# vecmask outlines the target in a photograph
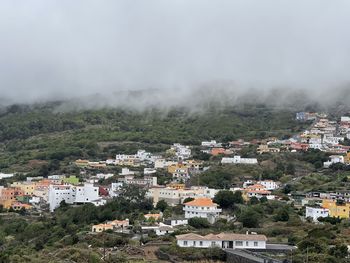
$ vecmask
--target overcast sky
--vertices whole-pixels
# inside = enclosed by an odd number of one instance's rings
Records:
[[[0,5],[0,86],[1,98],[10,98],[17,102],[49,98],[72,97],[97,93],[106,94],[123,90],[155,88],[166,91],[191,90],[210,82],[214,90],[216,82],[228,83],[231,92],[241,92],[251,87],[262,90],[279,87],[317,91],[335,91],[340,86],[350,83],[350,1],[346,0],[254,0],[186,0],[160,1],[146,0],[135,1],[43,0],[1,0]]]

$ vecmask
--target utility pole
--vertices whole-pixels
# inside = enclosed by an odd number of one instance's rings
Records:
[[[105,261],[106,254],[106,250],[105,239],[106,237],[104,233],[103,235],[103,260]]]

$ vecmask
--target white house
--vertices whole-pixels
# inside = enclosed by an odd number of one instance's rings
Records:
[[[111,185],[109,191],[109,195],[112,197],[117,197],[119,195],[119,191],[123,185],[123,183],[121,182],[117,183],[111,183]]]
[[[123,178],[119,178],[117,181],[126,185],[137,185],[146,187],[155,186],[157,185],[157,177],[145,176],[143,178],[139,178],[132,175],[128,175]]]
[[[116,165],[117,161],[114,159],[107,159],[106,161],[106,165]]]
[[[276,182],[271,180],[260,180],[262,181],[257,181],[257,184],[260,184],[264,186],[266,190],[274,190],[278,189],[280,184],[278,183],[280,182]]]
[[[174,228],[172,226],[166,225],[162,223],[161,222],[159,226],[156,230],[156,235],[159,236],[163,236],[167,234],[170,234],[174,232]]]
[[[214,223],[215,221],[219,216],[222,211],[222,209],[218,208],[218,204],[214,203],[211,198],[198,198],[194,200],[186,203],[185,203],[183,209],[185,213],[185,218],[191,218],[195,217],[206,218],[209,222]]]
[[[257,164],[258,162],[256,158],[242,158],[239,156],[234,156],[233,158],[225,157],[222,158],[221,163],[224,164]]]
[[[85,183],[83,186],[75,186],[76,194],[74,202],[75,203],[88,203],[96,200],[99,199],[99,187],[96,187],[92,184]]]
[[[76,190],[74,186],[70,185],[50,185],[49,189],[49,193],[48,195],[50,210],[51,212],[58,207],[62,201],[64,201],[68,204],[73,204],[75,200],[75,196]]]
[[[244,189],[243,190],[243,191],[249,199],[250,198],[255,197],[259,199],[263,197],[265,197],[269,200],[271,200],[275,199],[275,196],[271,194],[271,191],[268,191],[263,185],[259,184],[253,184],[255,185],[251,185]]]
[[[135,172],[130,170],[127,168],[122,168],[122,172],[118,174],[122,176],[134,175],[135,173]]]
[[[154,164],[154,168],[157,169],[161,169],[168,168],[166,167],[173,165],[175,165],[179,162],[173,161],[169,161],[165,159],[159,159],[155,160]]]
[[[272,180],[262,180],[258,181],[252,180],[248,180],[243,183],[243,188],[248,188],[248,187],[253,185],[256,184],[262,185],[265,189],[270,191],[278,189],[280,184],[279,182],[276,182]]]
[[[217,144],[216,140],[213,140],[209,141],[205,141],[201,142],[201,146],[206,147],[215,147]]]
[[[9,178],[14,176],[13,172],[12,174],[10,174],[0,173],[0,179]]]
[[[346,116],[342,116],[341,118],[341,122],[344,123],[345,122],[346,123],[350,123],[350,117]]]
[[[187,159],[191,157],[191,148],[190,150],[189,146],[184,146],[178,143],[174,143],[171,149],[175,150],[175,155],[179,158],[177,159],[183,160]]]
[[[92,203],[100,199],[99,194],[98,187],[95,187],[91,184],[85,183],[84,186],[62,185],[50,185],[49,189],[48,198],[50,209],[51,212],[55,210],[60,204],[64,200],[67,204],[82,203]],[[98,201],[99,204],[103,204],[103,202]]]
[[[210,234],[203,236],[192,233],[188,233],[190,234],[176,235],[177,243],[178,247],[187,247],[206,248],[215,247],[235,249],[266,249],[266,243],[267,239],[265,235],[249,234],[221,233],[216,235],[214,234]]]
[[[308,218],[308,217],[312,218],[314,222],[318,222],[318,218],[323,217],[328,217],[329,215],[329,209],[320,207],[310,207],[306,206],[306,213],[305,217]]]
[[[333,155],[329,156],[330,160],[326,162],[323,163],[324,168],[329,168],[332,164],[339,163],[344,163],[344,156],[338,155]]]
[[[97,176],[96,177],[99,179],[106,179],[110,178],[114,176],[114,174],[110,173],[107,174],[99,173],[95,175]]]
[[[335,145],[339,144],[339,142],[344,140],[344,137],[338,137],[331,135],[325,135],[323,139],[323,143],[328,144]]]
[[[158,171],[154,168],[144,168],[144,175],[147,175],[156,173]]]
[[[188,219],[166,219],[164,222],[168,225],[175,227],[175,226],[188,225]]]

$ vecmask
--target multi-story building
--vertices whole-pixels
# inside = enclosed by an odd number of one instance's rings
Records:
[[[262,185],[266,190],[270,190],[269,191],[278,189],[280,184],[279,182],[276,182],[272,180],[262,180],[258,181],[252,180],[248,180],[243,183],[243,188],[247,188],[255,184]]]
[[[16,197],[24,195],[24,193],[22,189],[17,187],[13,187],[7,188],[2,187],[0,190],[0,203],[5,209],[10,208],[13,203],[18,201],[17,200]]]
[[[259,184],[255,184],[253,185],[246,187],[248,188],[243,189],[243,198],[247,200],[253,197],[255,197],[259,199],[263,197],[265,197],[270,200],[276,199],[275,198],[275,196],[271,194],[271,191],[267,190],[264,185]]]
[[[214,203],[211,198],[198,198],[194,200],[186,203],[185,203],[183,209],[185,213],[185,218],[190,218],[197,217],[204,218],[208,219],[209,222],[214,223],[215,221],[219,216],[222,211],[222,209],[218,208],[218,204]]]
[[[35,190],[36,183],[32,182],[28,182],[26,181],[24,182],[15,182],[11,184],[11,187],[20,188],[23,192],[23,194],[28,195],[33,195]]]
[[[185,146],[178,143],[174,143],[171,147],[170,151],[174,152],[175,156],[180,160],[184,160],[190,158],[191,156],[191,150],[189,146]]]
[[[266,144],[263,144],[259,145],[257,149],[257,153],[261,154],[266,153],[276,153],[280,152],[280,148],[274,147],[270,147]]]
[[[329,209],[329,216],[332,217],[346,218],[346,219],[350,217],[350,203],[347,203],[343,201],[334,200],[324,199],[322,202],[322,207],[328,209]]]
[[[174,206],[182,203],[187,198],[196,198],[200,197],[213,198],[218,191],[218,190],[205,187],[192,187],[187,189],[183,188],[179,188],[175,186],[169,187],[163,187],[157,186],[150,188],[146,194],[147,197],[152,199],[155,206],[159,200],[163,200],[167,202],[170,206]]]
[[[64,201],[68,204],[81,203],[89,203],[98,204],[102,204],[105,202],[100,202],[98,187],[96,187],[91,184],[86,183],[82,186],[64,185],[50,185],[49,190],[48,199],[49,201],[50,211],[54,211],[59,206],[62,201]]]
[[[157,177],[146,176],[142,178],[138,178],[132,175],[128,175],[123,178],[119,178],[117,181],[126,185],[138,185],[144,187],[149,187],[156,186],[157,184]]]
[[[169,166],[168,167],[168,173],[172,174],[173,179],[177,181],[186,181],[190,178],[189,169],[187,165],[186,164],[178,163],[177,164]]]
[[[347,152],[345,156],[344,157],[344,163],[348,165],[350,164],[350,152]]]
[[[169,161],[165,159],[158,159],[156,160],[155,160],[154,164],[154,168],[157,169],[163,169],[167,168],[172,165],[175,165],[179,162],[175,161]]]

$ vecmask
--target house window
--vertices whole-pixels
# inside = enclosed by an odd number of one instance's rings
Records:
[[[215,246],[216,245],[215,241],[212,241],[211,244],[211,246]]]
[[[199,244],[201,246],[203,246],[203,242],[201,240]]]
[[[243,241],[236,241],[235,244],[237,246],[243,246]]]
[[[193,241],[193,246],[196,246],[196,241]]]
[[[246,246],[249,246],[249,242],[247,240],[246,242]]]
[[[258,242],[255,241],[254,243],[254,247],[257,247],[258,246]]]

